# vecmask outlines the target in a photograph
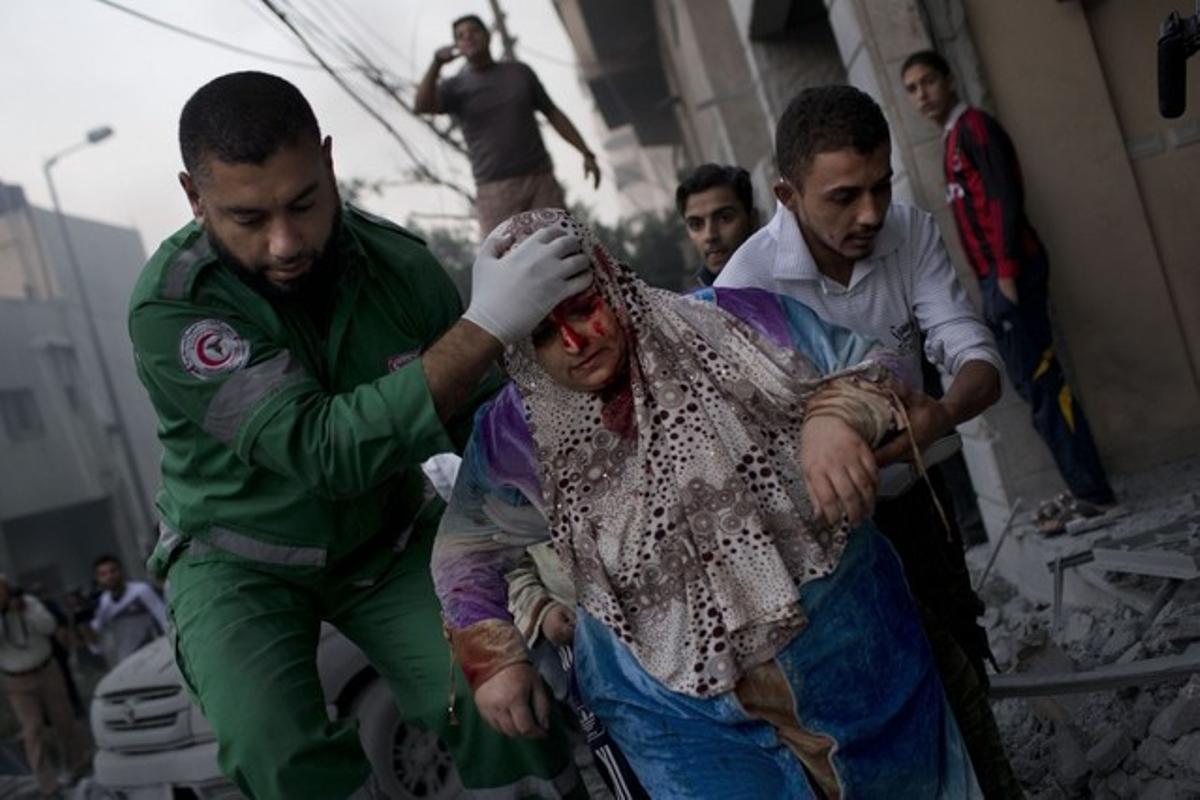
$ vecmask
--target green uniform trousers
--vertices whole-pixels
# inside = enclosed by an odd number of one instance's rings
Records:
[[[563,736],[534,741],[509,739],[491,729],[479,715],[461,672],[457,676],[456,724],[450,724],[447,709],[451,663],[429,570],[433,530],[420,530],[371,585],[352,573],[339,576],[336,568],[301,577],[281,575],[245,562],[184,555],[169,569],[169,603],[175,627],[178,666],[218,738],[220,767],[249,798],[291,800],[345,798],[361,788],[371,773],[353,720],[329,720],[315,662],[321,619],[330,622],[361,649],[389,685],[404,718],[439,734],[450,748],[466,789],[491,789],[490,797],[556,797],[579,792]]]

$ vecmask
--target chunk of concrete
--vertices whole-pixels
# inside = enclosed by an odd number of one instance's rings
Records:
[[[1180,800],[1181,796],[1177,792],[1175,784],[1173,781],[1160,777],[1156,777],[1141,787],[1140,793],[1136,795],[1140,800]]]
[[[1159,710],[1152,694],[1147,691],[1142,691],[1134,702],[1133,708],[1129,716],[1129,722],[1128,729],[1132,737],[1136,740],[1144,739],[1148,733],[1150,725],[1157,715]]]
[[[1151,734],[1167,741],[1175,741],[1184,735],[1200,729],[1200,696],[1187,696],[1186,691],[1191,686],[1190,682],[1177,698],[1159,712],[1151,724],[1149,729]]]
[[[1063,641],[1071,644],[1080,642],[1088,638],[1092,632],[1095,622],[1093,616],[1081,611],[1071,613],[1066,623],[1062,636]]]
[[[1055,776],[1059,784],[1069,793],[1086,786],[1091,770],[1086,754],[1077,739],[1064,725],[1058,728],[1054,735]]]
[[[1200,731],[1182,737],[1168,750],[1168,758],[1174,764],[1196,775],[1200,775]]]
[[[1136,751],[1138,761],[1144,768],[1157,775],[1161,775],[1170,771],[1169,746],[1165,741],[1155,736],[1150,736],[1139,745]]]
[[[1117,768],[1125,757],[1133,748],[1133,743],[1124,729],[1114,729],[1100,739],[1086,754],[1086,758],[1091,768],[1096,775],[1105,775]]]
[[[1123,626],[1114,631],[1112,635],[1104,642],[1100,652],[1101,660],[1107,663],[1114,661],[1137,641],[1137,635],[1128,627]]]
[[[1133,797],[1134,781],[1129,774],[1122,770],[1114,770],[1106,779],[1105,784],[1108,790],[1119,797],[1126,798]]]

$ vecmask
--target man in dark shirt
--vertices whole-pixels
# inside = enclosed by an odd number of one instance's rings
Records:
[[[425,114],[449,113],[457,118],[464,135],[477,188],[476,209],[483,235],[513,214],[538,207],[564,207],[563,191],[553,176],[551,160],[541,138],[534,112],[540,111],[554,129],[583,155],[584,174],[598,187],[600,175],[594,154],[587,146],[573,123],[556,107],[533,71],[521,61],[495,61],[490,54],[490,33],[477,15],[468,15],[453,21],[454,44],[437,49],[431,64],[418,87],[414,105],[417,112]],[[467,64],[459,74],[439,81],[441,67],[460,56],[466,57]]]
[[[684,222],[690,240],[700,255],[703,263],[696,279],[705,286],[711,285],[735,251],[759,226],[759,214],[753,203],[753,189],[748,171],[740,167],[706,163],[697,168],[678,185],[676,193],[676,208]]]
[[[947,61],[935,51],[921,51],[906,58],[901,71],[903,84],[919,111],[944,129],[947,196],[965,252],[981,284],[985,317],[995,336],[1013,386],[1032,407],[1034,426],[1046,443],[1070,492],[1043,504],[1038,513],[1040,529],[1047,534],[1062,533],[1072,518],[1099,514],[1116,503],[1084,415],[1054,354],[1047,296],[1048,257],[1024,210],[1023,183],[1015,148],[1006,132],[993,117],[960,101]]]

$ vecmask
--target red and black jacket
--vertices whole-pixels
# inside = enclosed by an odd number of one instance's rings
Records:
[[[1023,182],[1017,155],[1008,135],[996,120],[978,108],[966,108],[946,135],[944,164],[947,184],[947,200],[953,212],[959,233],[968,257],[977,275],[982,279],[992,274],[1006,278],[1015,278],[1019,275],[1022,263],[1045,258],[1042,245],[1024,212]]]

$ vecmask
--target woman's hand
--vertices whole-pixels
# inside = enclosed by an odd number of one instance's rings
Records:
[[[571,610],[561,603],[554,602],[543,619],[541,626],[541,631],[544,637],[556,645],[563,646],[570,645],[573,641],[575,626],[575,617]]]
[[[516,663],[502,669],[478,687],[474,694],[476,704],[484,718],[491,726],[510,737],[540,738],[546,735],[549,725],[550,699],[540,678],[529,663]]]
[[[831,525],[837,525],[844,513],[853,527],[872,514],[878,482],[878,469],[874,455],[865,441],[854,429],[836,417],[822,415],[806,419],[801,434],[801,464],[814,512],[818,519],[822,517]]]

